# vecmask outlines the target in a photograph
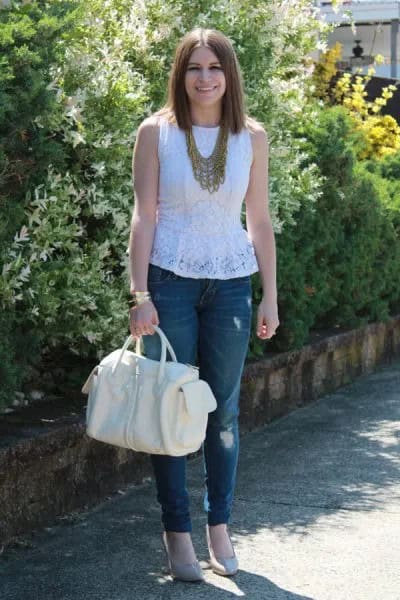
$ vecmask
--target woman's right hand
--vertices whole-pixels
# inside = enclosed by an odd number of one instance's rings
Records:
[[[129,312],[130,314],[130,331],[132,336],[137,338],[143,335],[151,335],[155,333],[153,325],[159,325],[159,320],[157,311],[152,301],[149,300],[137,306],[131,308]]]

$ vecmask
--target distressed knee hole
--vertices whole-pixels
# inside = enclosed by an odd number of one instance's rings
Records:
[[[220,438],[225,448],[229,449],[233,447],[234,443],[234,435],[232,431],[222,431],[220,434]]]
[[[233,319],[234,324],[236,329],[239,330],[241,330],[243,328],[242,325],[242,321],[239,317],[235,316]]]

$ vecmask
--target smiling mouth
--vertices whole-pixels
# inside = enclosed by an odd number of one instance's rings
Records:
[[[196,90],[200,92],[207,92],[215,90],[217,86],[212,86],[214,87],[202,88],[196,87]]]

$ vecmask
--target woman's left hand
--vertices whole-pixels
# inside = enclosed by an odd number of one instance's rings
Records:
[[[269,339],[274,335],[279,325],[278,310],[277,301],[269,301],[265,298],[263,298],[258,307],[257,318],[257,336],[261,339]]]

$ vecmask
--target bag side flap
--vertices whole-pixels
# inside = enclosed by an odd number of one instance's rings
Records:
[[[89,393],[94,376],[97,375],[98,371],[98,366],[95,366],[92,370],[89,376],[83,386],[81,390],[83,394],[89,394]]]
[[[181,385],[185,400],[186,410],[193,417],[204,415],[204,409],[208,412],[213,412],[217,407],[217,403],[214,395],[210,387],[206,381],[202,380],[192,381]]]

